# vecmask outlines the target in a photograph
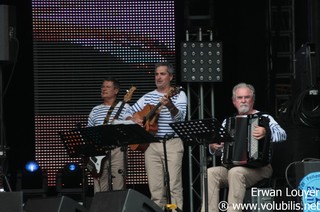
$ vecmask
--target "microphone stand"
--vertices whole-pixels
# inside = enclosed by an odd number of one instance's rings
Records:
[[[127,154],[128,150],[128,146],[126,145],[122,146],[121,145],[121,150],[123,153],[123,164],[124,162],[123,166],[124,164],[123,170],[120,171],[124,180],[123,190],[124,189],[126,189],[126,185],[127,173],[127,168],[128,156]]]
[[[112,178],[113,178],[112,173],[112,169],[111,165],[112,167],[111,150],[108,150],[108,158],[109,156],[108,161],[109,161],[108,170],[108,183],[109,191],[113,191]]]
[[[208,212],[208,191],[207,184],[208,186],[207,177],[207,156],[206,156],[208,149],[207,145],[211,143],[216,143],[223,138],[224,139],[231,139],[229,134],[220,124],[217,119],[213,118],[207,118],[209,119],[197,120],[192,120],[188,121],[171,123],[169,124],[182,140],[189,145],[201,145],[201,149],[205,155],[202,161],[201,168],[202,178],[204,185],[204,197],[202,197],[205,205],[204,206],[206,212]]]

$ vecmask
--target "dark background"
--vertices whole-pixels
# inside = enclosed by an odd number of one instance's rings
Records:
[[[16,24],[16,36],[19,43],[10,46],[10,51],[14,51],[14,55],[16,55],[16,63],[12,63],[15,58],[10,62],[2,64],[2,70],[3,78],[2,82],[3,92],[3,132],[7,146],[7,164],[8,172],[22,166],[22,164],[29,160],[34,158],[34,125],[34,115],[33,78],[32,25],[31,1],[10,1],[10,5],[15,6],[15,14],[9,16],[14,19]]]
[[[256,108],[260,110],[269,112],[275,116],[274,103],[274,73],[268,67],[267,45],[270,41],[266,32],[265,20],[266,16],[266,1],[248,1],[214,1],[214,15],[212,19],[214,34],[214,40],[220,40],[224,43],[223,62],[223,82],[214,83],[215,97],[215,115],[220,120],[231,113],[235,112],[231,101],[231,89],[237,83],[243,81],[253,84],[256,88],[257,92]],[[7,148],[6,170],[10,171],[19,168],[27,161],[34,158],[34,114],[33,77],[32,23],[31,0],[9,1],[17,8],[14,16],[16,20],[16,37],[19,42],[18,51],[16,45],[11,47],[17,55],[16,63],[1,63],[3,78],[3,130]],[[278,161],[275,166],[275,172],[282,176],[286,167],[290,162],[308,157],[319,158],[320,151],[319,126],[308,127],[292,122],[292,119],[288,113],[276,118],[288,132],[288,141],[277,146],[274,161]],[[303,44],[312,42],[317,59],[320,38],[319,29],[320,17],[318,0],[310,1],[301,0],[296,2],[296,50]],[[177,1],[177,43],[185,39],[185,31],[188,26],[197,31],[197,25],[190,26],[186,21],[185,13],[186,1]],[[314,58],[315,62],[314,70],[317,75],[316,81],[319,82],[319,60]],[[305,79],[297,78],[295,84],[295,89],[304,90],[301,84]],[[204,9],[199,0],[197,6],[192,9],[200,11]],[[179,50],[177,50],[177,66],[179,66]],[[293,101],[297,96],[293,96],[289,103]],[[0,3],[9,3],[3,1]]]

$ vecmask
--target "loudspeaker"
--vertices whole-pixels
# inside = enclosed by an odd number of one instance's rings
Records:
[[[16,35],[15,22],[15,8],[12,6],[0,4],[0,61],[6,62],[10,61],[14,59],[14,53],[12,45],[13,43],[13,39],[14,39]]]
[[[91,204],[90,212],[105,212],[109,211],[116,212],[131,212],[135,211],[144,212],[163,212],[163,210],[150,199],[144,195],[132,189],[126,190],[111,191],[103,192],[97,192],[94,197]]]
[[[23,193],[21,192],[0,192],[0,211],[3,212],[22,212],[23,206]]]
[[[24,212],[75,212],[87,212],[87,210],[81,205],[77,202],[70,198],[65,196],[60,196],[62,197],[39,198],[35,199],[29,199],[26,204],[24,208]]]
[[[295,164],[295,171],[296,187],[298,187],[302,179],[307,175],[313,172],[320,172],[320,161],[305,161],[303,162],[299,162]]]

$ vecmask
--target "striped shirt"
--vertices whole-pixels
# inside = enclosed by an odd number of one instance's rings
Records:
[[[170,99],[179,112],[173,117],[167,107],[163,106],[160,112],[158,120],[158,130],[155,136],[159,138],[163,138],[167,135],[175,134],[175,137],[179,137],[175,133],[173,129],[169,125],[169,123],[185,121],[187,110],[187,97],[184,91],[181,91]],[[161,93],[155,90],[145,94],[145,95],[140,98],[137,102],[127,109],[124,115],[124,118],[131,117],[136,113],[142,110],[147,104],[152,105],[157,105],[161,97],[163,97],[164,93]]]
[[[95,106],[91,111],[89,115],[88,120],[87,127],[91,127],[96,126],[103,125],[104,121],[111,106],[109,105],[100,104],[100,105]],[[121,105],[121,101],[117,103],[117,104],[110,115],[108,123],[111,123],[114,117],[119,109],[120,105]],[[120,114],[118,118],[119,120],[123,120],[123,117],[124,113],[126,110],[130,105],[126,103]]]
[[[285,131],[275,120],[271,115],[265,114],[260,115],[266,117],[269,119],[269,126],[271,134],[270,142],[282,142],[286,140],[287,139],[287,135]],[[209,152],[218,156],[221,156],[223,153],[223,148],[218,150],[214,151],[210,148],[209,147]],[[225,119],[222,124],[223,127],[227,126],[226,125],[227,119]],[[271,161],[272,159],[272,151],[270,148],[269,155]],[[256,113],[259,113],[259,111],[256,111]],[[221,159],[223,159],[222,156]]]

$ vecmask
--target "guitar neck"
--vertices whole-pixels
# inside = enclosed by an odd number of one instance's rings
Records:
[[[133,85],[128,92],[127,90],[127,94],[124,97],[123,101],[122,101],[120,106],[118,110],[113,119],[118,119],[125,105],[128,101],[130,101],[132,94],[136,89],[135,85],[134,87]]]
[[[143,125],[145,125],[148,120],[152,118],[153,118],[153,117],[155,113],[160,107],[162,105],[161,102],[158,102],[156,106],[155,104],[155,107],[152,108],[146,116],[144,116],[143,121]],[[176,94],[179,92],[176,92],[180,90],[176,88],[170,88],[170,91],[167,93],[167,97],[170,98]]]

